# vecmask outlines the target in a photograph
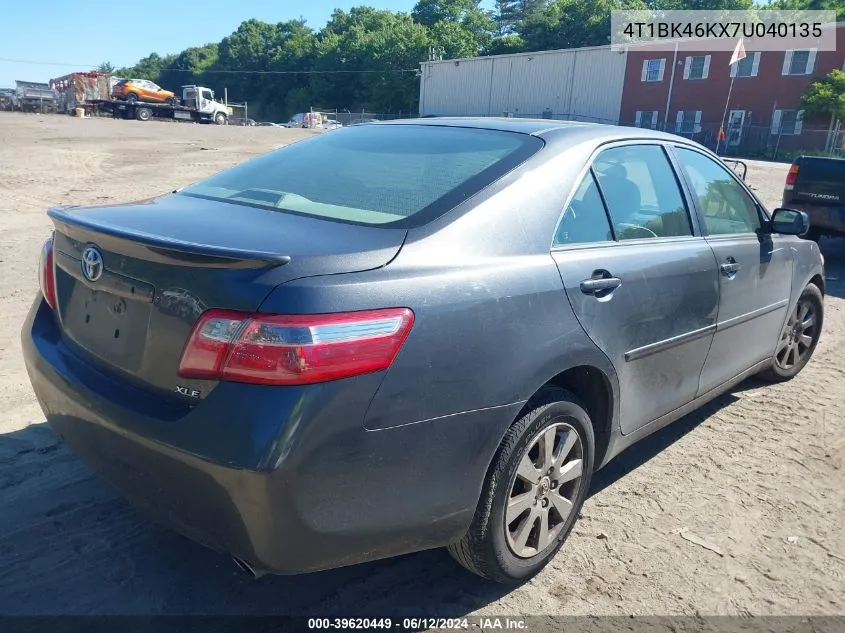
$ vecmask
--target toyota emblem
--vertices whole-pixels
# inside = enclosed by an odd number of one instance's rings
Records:
[[[95,282],[102,276],[104,268],[102,255],[97,248],[90,246],[83,250],[81,266],[83,275],[89,282]]]

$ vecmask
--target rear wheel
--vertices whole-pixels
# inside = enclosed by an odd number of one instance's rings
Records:
[[[798,374],[809,361],[815,349],[819,339],[823,322],[823,296],[818,287],[812,283],[807,285],[790,313],[786,323],[781,331],[770,368],[760,373],[761,378],[777,382],[788,380]]]
[[[127,94],[125,98],[127,102],[133,103],[137,102],[138,98],[137,94],[131,92]]]
[[[147,107],[139,107],[136,111],[136,118],[141,121],[147,121],[151,119],[153,115],[152,109]]]
[[[449,546],[448,551],[464,567],[476,574],[500,583],[517,583],[528,579],[540,571],[559,550],[573,527],[588,492],[593,468],[594,438],[590,419],[585,409],[570,392],[554,387],[541,393],[528,411],[512,425],[493,459],[474,518],[467,533],[459,542]]]

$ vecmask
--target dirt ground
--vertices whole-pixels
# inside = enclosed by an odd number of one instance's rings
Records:
[[[845,279],[845,240],[823,240],[828,280],[824,332],[813,361],[796,380],[776,387],[750,381],[634,447],[597,475],[593,491],[567,545],[546,570],[529,583],[513,591],[490,586],[457,568],[442,550],[307,576],[248,579],[225,557],[206,550],[146,520],[89,473],[44,425],[20,358],[19,327],[37,290],[36,265],[39,248],[51,229],[45,210],[56,203],[94,204],[143,198],[172,190],[254,154],[279,146],[307,132],[272,128],[241,128],[0,113],[0,492],[0,614],[387,614],[457,616],[468,614],[774,614],[845,614]],[[771,208],[779,201],[786,165],[753,163],[747,179]],[[708,541],[716,552],[687,539]]]

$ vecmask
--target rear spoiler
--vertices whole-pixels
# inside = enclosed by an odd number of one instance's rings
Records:
[[[77,233],[81,230],[94,232],[106,236],[137,243],[175,259],[188,259],[198,257],[233,262],[249,262],[271,266],[283,266],[291,261],[291,256],[275,253],[245,249],[230,248],[173,239],[166,236],[150,234],[90,221],[68,212],[72,207],[67,206],[48,209],[48,215],[60,229],[69,234]]]

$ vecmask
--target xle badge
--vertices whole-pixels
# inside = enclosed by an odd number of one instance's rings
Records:
[[[201,391],[196,389],[192,389],[188,387],[180,386],[177,385],[174,390],[181,395],[187,396],[193,398],[199,398],[201,394]]]

